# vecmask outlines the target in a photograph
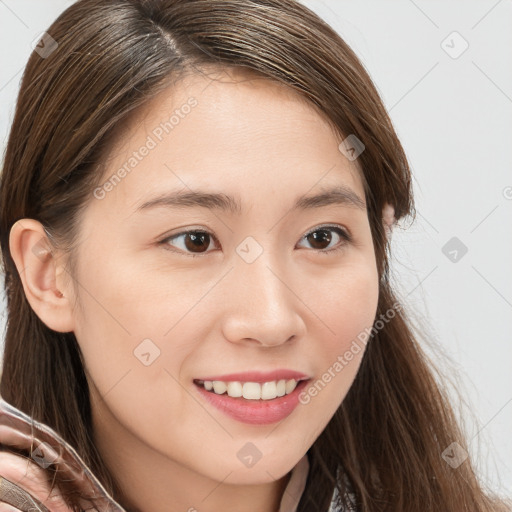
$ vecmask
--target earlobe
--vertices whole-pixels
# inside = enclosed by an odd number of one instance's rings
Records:
[[[9,239],[10,252],[20,276],[26,297],[31,307],[44,324],[53,330],[60,332],[72,332],[74,328],[70,297],[60,289],[65,287],[61,277],[64,270],[63,266],[59,265],[43,226],[39,221],[25,218],[17,221],[11,228]]]
[[[395,211],[393,206],[388,203],[386,203],[383,209],[383,215],[382,213],[383,223],[385,228],[386,234],[388,237],[391,235],[393,226],[396,222],[395,215]]]

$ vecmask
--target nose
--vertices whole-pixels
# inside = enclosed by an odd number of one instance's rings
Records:
[[[300,339],[306,330],[303,315],[305,307],[299,296],[294,293],[294,278],[288,264],[288,271],[284,270],[285,264],[279,265],[271,255],[264,251],[254,262],[248,263],[241,259],[235,261],[234,265],[224,289],[227,298],[223,300],[222,319],[222,327],[224,338],[233,343],[245,343],[271,347],[283,344],[293,339]]]

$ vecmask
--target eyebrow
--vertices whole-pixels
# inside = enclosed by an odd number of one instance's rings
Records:
[[[199,207],[228,212],[234,215],[240,215],[242,211],[241,202],[235,197],[222,193],[218,193],[206,192],[198,190],[191,190],[187,192],[173,192],[164,194],[151,199],[138,206],[136,211],[144,211],[158,207],[175,208],[186,208]],[[306,194],[298,197],[290,211],[313,209],[331,205],[339,205],[358,209],[362,210],[366,210],[366,204],[353,190],[345,186],[338,186],[330,189],[324,189],[319,193],[309,196]]]

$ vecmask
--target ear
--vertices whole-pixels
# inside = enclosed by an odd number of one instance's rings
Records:
[[[394,223],[396,222],[395,215],[395,211],[393,206],[388,203],[386,203],[383,209],[383,213],[382,218],[383,218],[383,222],[387,236],[390,237]]]
[[[33,219],[24,218],[17,221],[10,230],[9,242],[10,252],[19,273],[27,300],[34,311],[44,324],[51,329],[60,332],[69,332],[74,330],[74,324],[71,305],[71,291],[67,289],[65,281],[65,269],[63,264],[58,264],[57,257],[41,223]]]

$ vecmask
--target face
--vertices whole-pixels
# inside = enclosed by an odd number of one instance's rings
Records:
[[[73,310],[74,331],[82,351],[89,381],[96,428],[119,432],[122,438],[157,453],[191,471],[217,480],[229,473],[230,483],[263,483],[285,475],[306,452],[330,420],[352,384],[365,349],[353,352],[350,361],[336,365],[362,331],[372,326],[377,307],[378,277],[360,170],[339,151],[340,140],[321,116],[291,91],[261,79],[248,79],[222,73],[214,78],[191,76],[158,96],[129,126],[107,161],[102,188],[97,188],[83,215],[73,290],[80,306]],[[315,200],[306,199],[336,189],[338,194]],[[226,389],[239,398],[218,394]],[[294,380],[301,380],[293,392]]]

